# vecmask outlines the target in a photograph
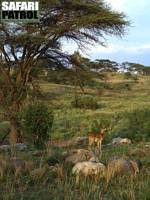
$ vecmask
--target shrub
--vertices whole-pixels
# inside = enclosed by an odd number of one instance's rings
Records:
[[[75,99],[71,102],[72,106],[76,108],[89,109],[97,109],[99,106],[97,101],[94,97],[87,95],[85,96],[79,97],[76,99]]]
[[[124,79],[128,79],[136,81],[138,81],[138,76],[135,74],[129,73],[131,72],[128,72],[124,73]]]
[[[150,109],[137,109],[131,112],[124,113],[124,115],[117,128],[118,130],[116,136],[123,137],[127,137],[136,141],[142,141],[147,139],[150,138]]]
[[[133,76],[130,72],[126,72],[125,74],[124,72],[124,79],[132,79],[133,77]]]
[[[26,135],[28,140],[33,143],[38,148],[42,148],[44,147],[44,143],[48,140],[49,136],[49,131],[51,130],[53,122],[53,116],[52,112],[49,112],[47,106],[41,103],[38,103],[34,104],[28,105],[24,112],[23,117],[24,118],[23,125],[24,131]]]

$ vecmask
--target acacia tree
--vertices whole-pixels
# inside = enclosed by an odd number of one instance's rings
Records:
[[[100,73],[100,71],[105,72],[109,72],[107,71],[114,72],[118,70],[118,66],[119,64],[117,62],[106,59],[100,59],[102,60],[97,59],[94,66],[95,70],[99,71]]]
[[[26,97],[28,84],[32,81],[32,71],[36,66],[37,60],[46,57],[53,63],[58,66],[64,66],[66,67],[71,64],[71,60],[70,55],[64,53],[61,48],[62,42],[64,39],[71,40],[78,44],[79,48],[84,48],[87,44],[91,44],[94,42],[99,42],[102,46],[104,43],[104,39],[106,35],[112,35],[121,36],[125,33],[125,29],[129,24],[124,14],[113,10],[102,0],[41,0],[40,22],[35,24],[11,23],[6,23],[0,24],[0,48],[1,52],[0,69],[1,76],[0,81],[0,101],[5,111],[7,117],[10,121],[11,126],[10,137],[10,143],[17,143],[17,114],[22,104]]]

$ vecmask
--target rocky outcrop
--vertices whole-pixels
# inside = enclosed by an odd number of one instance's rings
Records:
[[[132,142],[130,139],[126,138],[121,138],[117,137],[119,138],[114,138],[109,145],[111,145],[116,146],[114,145],[118,146],[116,145],[127,144],[131,144]]]
[[[27,149],[27,145],[23,143],[16,143],[18,144],[10,145],[1,145],[0,148],[1,151],[9,151],[14,149],[20,151],[28,150]]]

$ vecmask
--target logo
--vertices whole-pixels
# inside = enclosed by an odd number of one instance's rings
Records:
[[[1,0],[1,22],[23,22],[28,23],[39,22],[39,2],[38,0],[34,1],[5,1]]]

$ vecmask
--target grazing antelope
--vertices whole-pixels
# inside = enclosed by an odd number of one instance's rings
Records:
[[[76,177],[76,183],[79,184],[79,182],[82,176],[86,177],[90,176],[94,178],[96,182],[97,181],[101,178],[105,177],[106,172],[106,168],[105,165],[99,162],[95,162],[95,159],[91,158],[93,159],[90,159],[90,161],[79,162],[75,164],[72,170],[72,172]]]
[[[113,177],[117,176],[117,174],[126,174],[124,173],[129,172],[131,176],[131,178],[136,177],[136,176],[140,171],[142,167],[142,164],[140,160],[127,160],[123,158],[116,158],[109,160],[107,165],[106,168],[106,175],[107,187],[110,181]]]
[[[101,146],[105,133],[107,129],[106,128],[104,129],[100,129],[102,130],[98,133],[89,133],[88,135],[89,147],[91,148],[92,145],[96,143],[97,145],[97,147],[100,153],[101,153]]]

